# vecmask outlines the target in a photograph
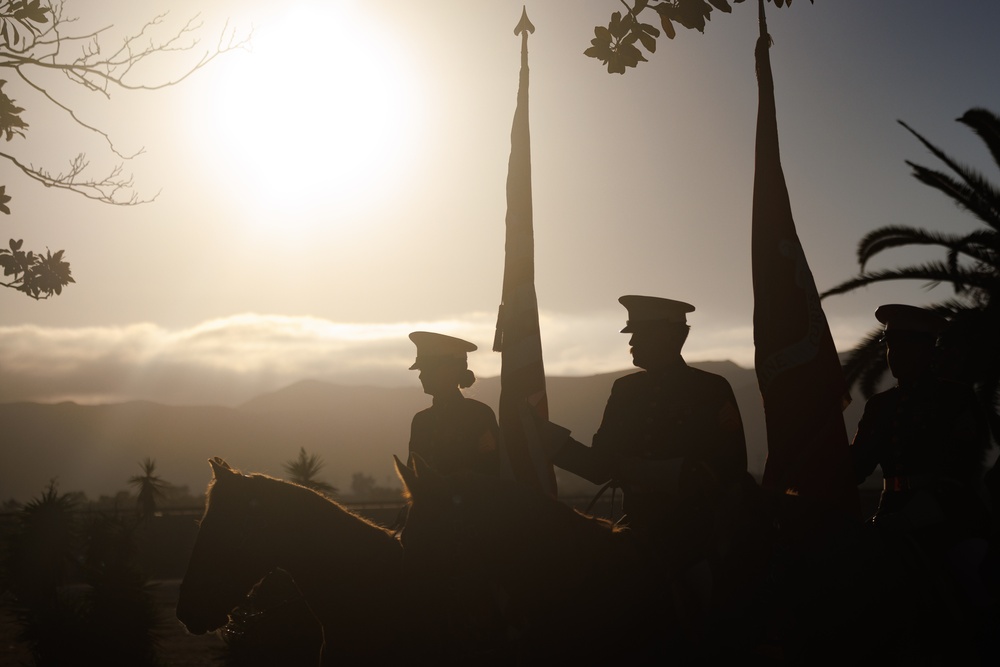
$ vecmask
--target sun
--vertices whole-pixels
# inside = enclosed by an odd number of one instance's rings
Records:
[[[281,211],[342,204],[376,197],[379,186],[401,175],[415,157],[423,104],[417,76],[408,60],[372,16],[364,14],[361,3],[295,3],[267,24],[254,27],[251,52],[230,65],[214,87],[208,105],[208,145],[226,165],[224,177],[258,207]]]

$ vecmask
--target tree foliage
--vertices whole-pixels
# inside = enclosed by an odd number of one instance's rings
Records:
[[[155,515],[159,503],[165,496],[171,485],[156,474],[156,464],[154,459],[147,457],[140,463],[142,474],[130,477],[128,484],[137,489],[137,511],[140,519],[147,520]]]
[[[942,232],[906,225],[889,225],[871,231],[860,240],[857,250],[860,273],[825,291],[820,298],[842,294],[876,283],[895,280],[922,280],[929,288],[944,283],[952,287],[954,296],[925,306],[951,318],[951,331],[943,340],[943,351],[961,356],[960,360],[951,359],[953,373],[974,384],[981,401],[991,409],[994,433],[1000,436],[1000,419],[996,413],[1000,402],[1000,278],[1000,185],[991,182],[978,171],[958,162],[905,123],[898,121],[948,169],[939,170],[906,161],[918,181],[946,195],[961,209],[972,215],[980,226],[970,231]],[[881,343],[881,330],[875,329],[870,332],[851,353],[845,365],[848,381],[859,386],[865,398],[874,393],[887,368]],[[957,119],[983,140],[994,162],[1000,168],[1000,116],[984,108],[972,108]],[[939,247],[944,255],[942,259],[884,269],[868,270],[869,262],[886,250],[915,246]]]
[[[78,27],[77,19],[67,16],[62,0],[0,0],[0,71],[9,72],[13,78],[0,78],[0,158],[14,166],[17,172],[50,188],[67,191],[109,205],[132,206],[154,200],[155,196],[144,198],[136,191],[131,174],[125,172],[125,163],[143,153],[143,148],[126,154],[116,146],[108,131],[88,119],[74,107],[72,92],[78,89],[111,100],[113,93],[166,88],[176,85],[224,53],[245,46],[250,36],[240,38],[226,26],[214,44],[200,52],[197,34],[201,26],[196,17],[170,28],[166,13],[156,15],[136,31],[120,39],[109,37],[113,24],[91,30]],[[99,138],[117,164],[100,171],[93,168],[86,152],[77,153],[62,170],[35,164],[22,155],[31,151],[30,123],[25,119],[26,109],[15,100],[25,92],[63,115],[65,128],[76,128]],[[58,295],[73,279],[62,250],[55,252],[20,251],[21,240],[10,240],[10,250],[0,250],[5,280],[0,286],[12,288],[38,300]],[[192,55],[191,61],[173,74],[155,79],[153,62],[164,56],[177,57],[181,51]],[[10,216],[14,197],[6,192],[8,183],[0,183],[0,212]],[[61,139],[62,144],[71,144],[73,140]]]
[[[38,300],[61,294],[63,287],[76,281],[72,278],[70,264],[63,259],[63,249],[53,253],[46,248],[45,254],[22,250],[23,239],[9,239],[9,248],[0,248],[0,266],[3,270],[4,279],[0,281],[0,286],[12,288]],[[0,200],[4,189],[0,186]]]
[[[158,617],[155,602],[138,562],[134,523],[114,514],[100,514],[88,519],[77,513],[78,504],[73,493],[59,494],[54,479],[41,495],[18,510],[16,526],[4,545],[1,587],[10,594],[9,603],[20,629],[18,637],[29,649],[35,665],[78,665],[89,664],[155,666]],[[88,585],[83,590],[65,584],[82,581]]]
[[[337,489],[325,481],[318,479],[319,472],[325,465],[318,454],[307,454],[304,447],[300,447],[298,457],[283,464],[284,469],[289,475],[290,481],[325,494],[335,494]]]
[[[686,29],[694,29],[703,33],[714,9],[731,14],[732,8],[727,0],[633,0],[631,5],[625,0],[620,0],[626,11],[613,13],[607,26],[597,26],[590,47],[583,52],[587,56],[599,60],[606,66],[609,73],[624,74],[628,68],[634,68],[641,62],[648,62],[645,53],[653,54],[656,50],[657,40],[661,32],[669,39],[674,39],[677,33],[677,26]],[[766,0],[777,7],[790,6],[793,0]],[[644,17],[650,17],[656,24],[642,22]],[[733,4],[740,4],[745,0],[732,0]]]

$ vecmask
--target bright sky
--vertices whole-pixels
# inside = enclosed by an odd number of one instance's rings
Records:
[[[213,44],[226,21],[241,34],[253,29],[252,50],[229,53],[175,88],[146,93],[115,93],[107,105],[79,102],[125,151],[146,150],[127,165],[141,196],[159,195],[152,204],[116,208],[37,186],[4,163],[0,177],[13,197],[6,233],[33,248],[65,249],[77,282],[56,298],[40,302],[0,289],[0,400],[115,400],[141,398],[176,403],[234,403],[307,377],[343,383],[415,384],[408,332],[422,328],[462,336],[481,346],[469,364],[482,377],[499,374],[500,355],[490,351],[503,271],[506,168],[518,77],[520,39],[512,35],[524,2],[361,1],[203,2],[163,0],[175,25],[201,11],[203,47]],[[695,304],[685,355],[689,361],[730,359],[748,368],[753,360],[749,236],[757,94],[753,60],[757,3],[747,0],[728,15],[715,12],[704,34],[682,29],[672,42],[662,37],[650,61],[620,77],[583,55],[594,29],[621,6],[612,0],[528,0],[527,11],[537,30],[529,39],[536,277],[546,372],[551,375],[586,375],[630,367],[620,294],[662,295]],[[975,105],[999,111],[1000,4],[983,0],[944,3],[927,0],[801,0],[789,9],[768,5],[782,159],[799,234],[820,290],[856,273],[855,246],[865,232],[887,224],[908,224],[946,230],[973,229],[973,219],[909,175],[906,159],[937,168],[936,160],[895,121],[900,118],[961,161],[987,169],[991,163],[981,140],[954,119]],[[27,109],[28,139],[2,147],[57,170],[82,149],[99,161],[101,146],[43,109],[12,82],[4,90]],[[872,312],[882,302],[924,303],[948,295],[948,287],[888,284],[823,302],[838,346],[847,351],[875,324]],[[88,12],[126,32],[141,26],[142,8],[119,0],[67,0],[67,16]],[[906,263],[913,257],[894,253],[878,265]]]

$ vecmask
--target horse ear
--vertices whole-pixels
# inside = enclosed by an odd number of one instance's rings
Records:
[[[212,468],[214,477],[217,479],[227,474],[235,474],[235,472],[226,461],[219,457],[214,457],[208,460]]]
[[[415,470],[402,463],[400,459],[395,455],[393,455],[394,464],[397,474],[402,482],[407,493],[412,495],[415,489],[419,487],[420,483]]]
[[[413,472],[416,476],[426,481],[429,480],[433,483],[443,481],[443,475],[434,468],[424,459],[418,454],[411,454]]]

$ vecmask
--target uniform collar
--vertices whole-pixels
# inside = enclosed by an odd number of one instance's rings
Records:
[[[675,362],[653,369],[645,369],[646,373],[655,378],[668,377],[682,372],[689,367],[688,366],[682,357],[678,356]]]
[[[435,406],[450,405],[462,400],[464,397],[460,389],[456,387],[454,391],[450,391],[432,398],[432,405]]]

